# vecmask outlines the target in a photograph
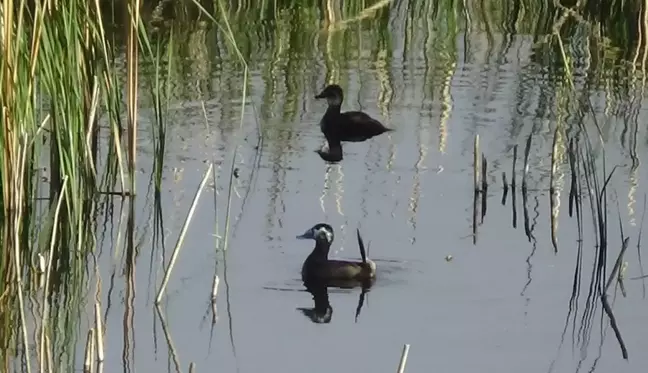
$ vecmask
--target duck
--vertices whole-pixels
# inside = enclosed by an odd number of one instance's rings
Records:
[[[339,287],[351,287],[354,282],[359,283],[364,287],[370,286],[376,276],[376,264],[367,257],[363,241],[359,229],[357,229],[357,236],[362,261],[334,260],[328,258],[329,251],[334,238],[333,228],[328,223],[318,223],[301,235],[297,236],[298,239],[313,239],[316,243],[314,249],[304,262],[302,268],[302,278],[303,282],[312,281],[326,282],[335,287],[337,282],[345,285]]]
[[[385,127],[382,123],[363,112],[359,111],[353,111],[341,112],[341,107],[344,96],[342,88],[338,84],[333,84],[325,87],[323,91],[314,97],[317,99],[327,99],[328,107],[320,122],[320,128],[330,145],[334,141],[361,142],[384,133],[393,131],[393,129]]]

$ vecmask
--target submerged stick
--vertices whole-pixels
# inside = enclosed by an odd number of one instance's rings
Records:
[[[407,360],[410,347],[410,345],[408,344],[404,344],[398,368],[397,373],[404,373]]]
[[[165,272],[164,277],[156,298],[155,303],[159,305],[167,285],[174,265],[177,258],[185,236],[194,213],[198,200],[210,174],[211,174],[213,167],[211,163],[199,186],[191,205],[177,241],[168,266]]]

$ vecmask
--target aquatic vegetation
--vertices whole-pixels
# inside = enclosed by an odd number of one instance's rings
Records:
[[[214,227],[209,299],[212,329],[218,320],[217,296],[226,298],[232,351],[234,342],[227,252],[248,205],[260,168],[270,168],[269,190],[279,191],[286,180],[285,160],[298,151],[301,139],[288,130],[308,114],[302,97],[311,97],[321,84],[338,83],[347,87],[375,80],[377,85],[358,97],[357,107],[368,104],[400,128],[417,128],[406,149],[417,153],[408,211],[413,217],[420,209],[420,179],[425,170],[429,144],[436,142],[440,154],[446,153],[452,131],[447,119],[457,113],[451,87],[458,74],[457,61],[473,62],[477,35],[485,36],[489,65],[503,64],[517,37],[531,40],[529,60],[521,64],[513,112],[520,116],[532,106],[543,123],[494,123],[511,129],[504,162],[479,135],[480,125],[476,125],[473,158],[472,244],[497,205],[487,206],[488,196],[498,191],[490,176],[495,172],[502,177],[502,206],[511,194],[512,226],[517,229],[517,195],[521,192],[524,232],[533,248],[527,262],[529,266],[540,235],[549,237],[557,261],[574,246],[577,253],[565,326],[585,351],[599,314],[614,332],[624,358],[629,356],[621,332],[628,327],[615,317],[611,291],[627,295],[625,267],[637,260],[644,280],[641,252],[642,215],[635,252],[627,250],[634,239],[618,207],[620,238],[617,254],[608,221],[614,206],[608,201],[612,180],[620,172],[606,169],[606,124],[598,124],[589,96],[606,95],[606,111],[629,112],[621,140],[626,143],[634,178],[639,169],[637,121],[646,63],[646,14],[640,2],[578,2],[570,7],[550,1],[525,0],[486,4],[414,0],[354,2],[278,1],[154,2],[128,1],[6,1],[1,5],[0,83],[1,121],[0,175],[2,232],[0,238],[0,365],[3,371],[63,372],[80,368],[101,370],[107,355],[105,340],[108,316],[118,302],[124,305],[124,341],[134,337],[134,306],[140,255],[148,255],[148,288],[156,289],[149,306],[161,325],[177,371],[184,365],[175,353],[165,311],[168,285],[184,276],[175,266],[207,188],[212,188]],[[202,112],[205,129],[218,122],[211,139],[194,132],[196,138],[217,149],[197,162],[201,178],[191,203],[177,204],[171,212],[162,208],[177,196],[165,189],[169,179],[181,179],[170,156],[185,118],[175,118],[181,110]],[[398,104],[422,115],[419,123],[397,122],[388,115]],[[537,229],[539,192],[549,199],[549,231]],[[423,80],[420,103],[396,99],[413,80]],[[568,210],[576,225],[559,225],[564,177],[569,183]],[[396,145],[380,149],[391,173],[398,169]],[[342,146],[335,143],[319,156],[334,163],[342,159]],[[533,162],[540,158],[550,161],[549,184],[538,181],[546,171]],[[589,246],[597,249],[588,284],[585,264]],[[550,156],[534,153],[535,147],[552,135]],[[253,83],[264,87],[258,103],[249,98]],[[559,240],[567,230],[577,230],[577,244]],[[471,80],[482,100],[489,101],[492,93]],[[134,344],[123,343],[124,360],[137,354]],[[518,175],[518,145],[525,143],[522,174]],[[285,204],[277,193],[268,201],[269,210]],[[541,92],[538,105],[525,99],[537,89]],[[501,163],[513,162],[510,177],[500,170]],[[172,252],[167,252],[167,239],[176,239]],[[408,343],[402,354],[401,372],[409,349]],[[173,218],[177,215],[183,219],[175,230]],[[225,292],[217,295],[222,278]]]

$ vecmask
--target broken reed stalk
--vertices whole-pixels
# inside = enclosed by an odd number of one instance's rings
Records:
[[[164,277],[156,298],[155,303],[159,305],[169,280],[171,272],[179,254],[180,248],[181,248],[187,231],[192,218],[200,196],[205,185],[213,169],[213,164],[210,165],[203,178],[198,188],[183,225],[167,268],[164,274]]]
[[[101,318],[101,313],[100,304],[97,300],[95,303],[95,323],[96,335],[97,357],[97,362],[101,364],[104,360],[103,330],[103,326]]]
[[[220,280],[218,275],[216,273],[214,276],[212,290],[211,296],[212,314],[212,321],[214,324],[218,321],[217,304],[217,296],[219,284]]]
[[[189,373],[194,373],[196,368],[196,366],[195,362],[191,362],[189,365]]]
[[[89,328],[87,336],[85,353],[84,366],[84,373],[90,373],[93,371],[94,349],[94,328]]]
[[[556,190],[555,180],[558,166],[557,163],[557,148],[559,132],[559,128],[557,125],[554,134],[552,147],[551,160],[550,187],[549,195],[550,209],[550,217],[551,239],[554,250],[554,254],[558,252],[557,237],[559,206],[559,201],[556,195],[557,191]]]
[[[404,373],[407,360],[410,347],[410,345],[408,344],[404,344],[398,368],[397,373]]]

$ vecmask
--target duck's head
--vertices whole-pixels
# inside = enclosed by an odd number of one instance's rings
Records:
[[[329,105],[341,106],[343,99],[343,91],[341,87],[336,84],[332,84],[334,85],[329,85],[319,94],[314,97],[318,99],[326,98]]]
[[[320,223],[307,230],[304,234],[297,236],[298,239],[312,239],[318,241],[323,241],[328,243],[332,243],[334,238],[333,228],[328,224],[324,223]]]

